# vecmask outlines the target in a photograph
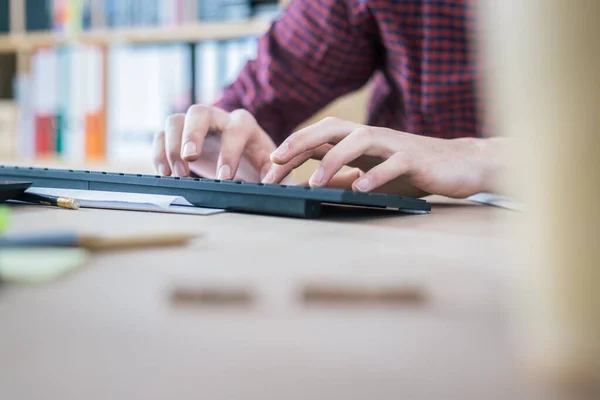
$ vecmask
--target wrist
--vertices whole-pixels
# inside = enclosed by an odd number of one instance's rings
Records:
[[[485,192],[504,193],[506,188],[505,181],[509,166],[509,159],[510,151],[513,146],[512,139],[500,137],[495,138],[481,139],[482,154],[484,158],[485,184]]]
[[[508,165],[507,161],[510,144],[508,138],[473,138],[465,139],[473,150],[474,166],[480,174],[480,183],[479,192],[490,192],[497,193],[502,192],[502,180],[506,172]]]

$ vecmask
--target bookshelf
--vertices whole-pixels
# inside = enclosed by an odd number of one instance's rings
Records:
[[[101,10],[109,0],[60,0],[66,3],[88,2],[91,6],[91,26],[67,29],[61,30],[51,25],[57,21],[52,20],[48,29],[26,31],[27,5],[44,2],[53,5],[58,0],[0,0],[0,8],[8,4],[10,8],[10,18],[16,18],[19,22],[3,33],[0,25],[0,86],[0,113],[0,141],[8,144],[6,127],[19,131],[13,138],[22,136],[21,127],[15,128],[14,121],[1,121],[3,103],[18,101],[7,96],[16,86],[17,77],[35,75],[35,57],[41,50],[48,49],[52,51],[88,46],[101,49],[104,59],[103,68],[112,72],[110,49],[114,47],[157,46],[196,46],[196,50],[191,50],[193,59],[200,50],[198,46],[203,43],[230,42],[256,38],[268,30],[275,15],[269,13],[225,20],[203,20],[196,14],[191,18],[180,13],[178,21],[148,26],[143,23],[135,26],[117,26],[111,24]],[[60,154],[28,154],[22,154],[17,150],[7,156],[0,145],[0,163],[9,164],[44,166],[58,168],[89,169],[143,173],[152,172],[151,159],[145,155],[134,161],[122,162],[122,156],[112,157],[70,158]],[[366,87],[334,102],[301,126],[305,126],[330,115],[362,123],[366,113],[366,100],[370,89]],[[110,74],[105,72],[102,90],[106,108],[95,118],[104,118],[106,123],[103,129],[107,132],[112,129],[108,121],[112,112],[106,91],[111,92]],[[166,2],[195,3],[195,7],[200,7],[199,2],[212,2],[218,0],[148,0],[155,3]],[[290,0],[270,0],[276,7],[276,14],[286,7]],[[315,164],[308,163],[300,169],[301,178],[309,174]],[[192,100],[207,103],[206,99],[198,99],[198,93],[194,92]],[[15,76],[11,88],[6,87],[10,81],[5,75]],[[28,95],[35,99],[35,83]],[[221,76],[226,68],[221,65],[218,69]],[[191,64],[203,64],[202,57]],[[123,0],[132,3],[147,0]],[[140,71],[144,64],[136,61]],[[157,97],[155,91],[146,97]],[[246,0],[251,4],[262,0]],[[20,119],[24,114],[19,106]],[[46,76],[41,81],[52,80]],[[204,78],[196,76],[192,81]],[[46,70],[45,66],[36,69]],[[232,72],[228,72],[229,80]]]
[[[168,26],[129,28],[100,29],[75,35],[63,35],[50,32],[32,33],[17,33],[0,35],[0,53],[30,52],[39,47],[46,47],[77,44],[106,45],[122,43],[142,44],[180,42],[190,42],[210,40],[225,40],[248,36],[257,36],[265,32],[269,28],[271,21],[264,19],[253,19],[248,21],[206,22],[190,23],[177,26]]]

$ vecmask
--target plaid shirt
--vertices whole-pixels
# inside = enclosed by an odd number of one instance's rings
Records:
[[[229,110],[244,108],[251,112],[278,145],[299,125],[336,98],[359,88],[371,80],[373,89],[368,108],[368,125],[381,126],[412,133],[444,138],[484,137],[484,129],[480,121],[477,54],[471,43],[475,36],[475,10],[471,0],[293,0],[260,41],[257,59],[247,63],[235,82],[224,90],[216,106]]]

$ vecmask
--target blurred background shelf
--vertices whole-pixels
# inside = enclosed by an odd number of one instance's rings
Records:
[[[4,35],[0,35],[0,52],[7,53],[23,51],[31,51],[37,48],[64,45],[82,44],[97,45],[107,45],[123,43],[138,44],[182,42],[193,42],[209,40],[224,40],[252,36],[258,36],[266,32],[271,24],[269,20],[256,18],[248,21],[207,22],[189,23],[182,25],[170,26],[100,29],[75,35],[66,35],[51,32],[29,33],[19,33]]]
[[[193,104],[212,104],[235,79],[242,68],[256,58],[260,38],[285,9],[289,0],[0,0],[0,160],[13,160],[13,164],[79,169],[97,169],[152,174],[152,136],[161,130],[169,114],[184,112]],[[329,115],[360,123],[366,120],[366,103],[370,91],[368,86],[338,99],[302,124],[299,129]],[[315,164],[307,163],[307,175]]]

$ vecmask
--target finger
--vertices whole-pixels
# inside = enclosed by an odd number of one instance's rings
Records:
[[[314,149],[313,150],[313,154],[310,158],[317,160],[322,160],[325,155],[335,146],[332,144],[327,143],[320,146]]]
[[[406,153],[398,152],[393,155],[385,161],[371,169],[353,183],[352,188],[357,191],[366,192],[371,191],[400,176],[408,173],[411,167],[409,158]]]
[[[310,184],[315,187],[325,186],[334,175],[344,166],[362,155],[375,145],[371,128],[362,127],[354,131],[335,146],[324,156],[319,166],[309,180]]]
[[[348,166],[358,168],[364,171],[368,171],[369,170],[383,162],[384,159],[380,157],[367,155],[362,155],[361,157],[352,161],[348,163]]]
[[[195,161],[200,157],[204,144],[205,137],[211,129],[221,132],[225,130],[229,121],[229,113],[219,108],[200,105],[193,105],[188,110],[185,117],[181,140],[183,145],[180,148],[181,158],[189,162]]]
[[[334,146],[330,144],[326,144],[305,152],[295,157],[287,163],[282,165],[272,163],[262,182],[265,183],[279,183],[295,169],[299,167],[308,160],[311,159],[321,160],[326,153]]]
[[[283,164],[295,157],[307,151],[328,143],[338,143],[351,132],[360,127],[361,125],[331,117],[328,117],[317,123],[294,133],[285,140],[271,156],[271,160],[278,164]]]
[[[185,118],[185,114],[175,114],[168,117],[165,124],[165,141],[166,145],[165,147],[166,155],[169,165],[169,167],[175,177],[176,176],[183,177],[189,175],[187,164],[181,157],[181,141]]]
[[[171,176],[171,171],[165,150],[165,131],[160,131],[154,136],[153,143],[153,163],[156,171],[162,176]]]
[[[337,174],[328,182],[327,187],[328,188],[347,190],[352,190],[352,184],[364,174],[364,172],[357,168],[353,168],[346,171],[341,171]],[[300,186],[310,186],[309,181],[303,181],[297,184]]]
[[[305,163],[309,159],[311,158],[314,152],[313,150],[309,150],[295,157],[287,163],[282,165],[275,164],[273,163],[270,168],[266,175],[262,181],[264,183],[279,183],[295,169]]]
[[[352,184],[364,174],[364,172],[357,168],[353,168],[347,171],[341,171],[334,176],[327,184],[327,188],[334,188],[338,189],[349,190],[352,188]]]
[[[217,179],[233,179],[238,169],[242,155],[250,138],[258,133],[259,128],[258,124],[252,115],[247,110],[237,110],[229,113],[229,120],[221,134],[221,147],[219,157],[217,164]],[[268,162],[268,152],[270,148],[263,151],[262,160],[253,166],[260,171],[264,162]],[[252,157],[257,158],[255,153],[250,159],[252,165]]]

